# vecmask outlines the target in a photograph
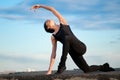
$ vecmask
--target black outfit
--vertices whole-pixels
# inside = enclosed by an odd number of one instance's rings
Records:
[[[90,72],[92,69],[92,71],[96,71],[96,70],[100,69],[100,66],[93,66],[89,67],[85,60],[84,61],[83,55],[86,51],[86,45],[82,42],[76,38],[76,37],[72,32],[69,26],[70,25],[65,25],[60,23],[60,27],[59,31],[55,34],[53,34],[54,37],[63,44],[63,48],[62,51],[63,49],[62,53],[61,60],[58,67],[58,71],[56,72],[61,73],[66,69],[65,63],[67,58],[67,54],[69,53],[73,60],[79,68],[83,70],[85,72]]]

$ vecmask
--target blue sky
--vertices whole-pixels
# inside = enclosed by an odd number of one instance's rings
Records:
[[[46,19],[52,19],[56,21],[58,24],[58,21],[56,17],[48,11],[44,10],[45,9],[40,9],[35,12],[30,10],[30,7],[35,4],[42,4],[52,6],[58,10],[66,19],[75,35],[82,41],[87,45],[87,51],[85,55],[84,56],[87,61],[88,65],[96,64],[100,65],[106,62],[109,62],[112,67],[120,67],[119,60],[120,62],[120,7],[120,1],[118,0],[91,0],[89,1],[81,0],[32,0],[2,0],[0,3],[0,25],[1,23],[0,30],[0,72],[5,71],[26,71],[28,68],[36,70],[47,70],[49,65],[49,61],[51,53],[51,43],[50,38],[51,34],[48,34],[44,31],[43,24]],[[58,64],[60,59],[62,46],[58,41],[58,45],[56,61],[54,66],[53,69],[57,69]],[[66,63],[67,69],[73,69],[78,67],[74,64],[69,55],[68,54],[67,65]]]

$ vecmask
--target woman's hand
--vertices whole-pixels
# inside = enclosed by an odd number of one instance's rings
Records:
[[[41,7],[39,6],[41,5],[37,4],[33,6],[29,9],[31,10],[35,10]]]
[[[52,74],[52,71],[48,70],[49,71],[45,74],[48,75]]]

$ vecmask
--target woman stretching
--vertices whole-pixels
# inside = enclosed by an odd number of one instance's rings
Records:
[[[44,24],[45,31],[49,33],[52,33],[51,39],[52,45],[52,50],[50,62],[49,68],[47,74],[52,74],[52,68],[56,57],[57,41],[59,41],[63,44],[62,53],[61,59],[58,66],[58,70],[57,70],[56,74],[61,74],[66,68],[66,61],[68,53],[69,53],[71,57],[77,66],[86,73],[88,72],[97,71],[97,70],[102,71],[114,71],[114,69],[110,67],[108,63],[106,63],[102,65],[94,65],[90,66],[88,65],[83,57],[84,53],[85,55],[86,49],[86,45],[77,38],[76,37],[71,30],[69,25],[62,15],[56,10],[53,7],[42,5],[37,4],[37,5],[32,6],[31,9],[35,10],[39,8],[43,8],[47,10],[52,12],[58,19],[59,20],[59,24],[57,24],[52,20],[46,20]]]

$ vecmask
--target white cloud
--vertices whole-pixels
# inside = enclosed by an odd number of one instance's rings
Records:
[[[29,57],[28,54],[24,55],[24,54],[17,53],[14,53],[10,54],[0,54],[1,59],[7,60],[6,59],[10,61],[20,62],[24,63],[23,62],[27,63],[25,62],[29,63],[27,62],[39,62],[46,61],[46,57],[47,59],[51,57],[50,56],[49,54],[44,54],[40,53],[42,54],[37,54],[33,53],[29,54]]]
[[[116,16],[109,16],[111,15],[102,16],[98,14],[94,15],[90,15],[86,16],[76,15],[75,16],[71,15],[67,15],[65,16],[68,21],[70,25],[77,27],[75,28],[92,29],[99,30],[114,29],[120,29],[120,27],[117,27],[117,25],[119,26],[120,25],[119,21],[120,23],[120,18]],[[113,25],[111,25],[112,23]],[[116,25],[114,25],[115,23]]]
[[[15,20],[20,20],[23,19],[21,20],[25,19],[25,16],[20,15],[16,15],[10,14],[12,15],[8,15],[2,14],[4,15],[0,15],[1,18],[4,18],[12,20],[12,19]]]
[[[61,8],[65,10],[73,12],[71,11],[82,11],[91,10],[89,9],[93,6],[97,6],[95,5],[99,4],[99,0],[92,0],[89,2],[90,1],[80,0],[75,0],[77,1],[69,0],[62,0],[58,1],[54,0],[53,2],[54,4],[52,5],[58,8]],[[60,4],[55,4],[58,3]],[[62,5],[62,6],[61,7],[61,5]]]
[[[105,54],[104,56],[104,60],[106,60],[112,64],[111,66],[119,68],[120,64],[119,65],[120,58],[120,54],[118,53],[119,54],[112,53],[108,53],[110,54]]]
[[[119,12],[120,14],[119,5],[119,1],[108,1],[92,0],[89,2],[90,1],[80,0],[75,0],[77,1],[69,0],[62,0],[58,1],[54,0],[55,1],[49,1],[49,4],[47,3],[45,3],[54,7],[57,8],[68,21],[71,25],[78,26],[83,26],[80,28],[85,29],[94,29],[98,30],[103,29],[119,29],[119,27],[116,27],[120,25],[119,20],[120,22]],[[4,9],[6,8],[1,8],[0,11],[0,17],[3,18],[14,20],[44,20],[49,19],[51,18],[56,20],[55,15],[53,18],[53,15],[49,12],[43,9],[41,9],[36,12],[30,11],[30,7],[31,5],[39,3],[37,4],[43,3],[43,1],[35,0],[37,1],[30,0],[26,0],[15,6],[10,8]],[[55,4],[58,3],[60,4]],[[49,14],[49,18],[48,16]],[[111,11],[113,12],[110,12]]]
[[[115,0],[111,1],[106,1],[104,5],[103,10],[108,11],[118,11],[120,14],[120,7],[119,9],[120,3],[120,1],[118,0]]]

